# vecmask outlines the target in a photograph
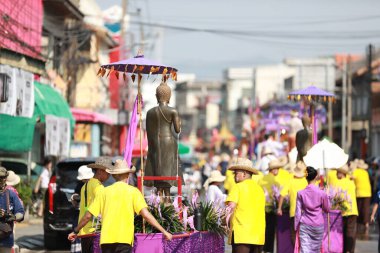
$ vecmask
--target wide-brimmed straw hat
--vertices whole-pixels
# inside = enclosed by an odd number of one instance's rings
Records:
[[[125,160],[119,159],[118,158],[115,162],[115,164],[108,169],[106,169],[107,172],[111,174],[119,174],[130,173],[134,173],[136,170],[135,166],[129,167]]]
[[[8,175],[6,180],[6,184],[10,186],[14,186],[18,184],[20,181],[21,180],[19,176],[12,171],[8,171]]]
[[[338,171],[336,172],[340,172],[346,175],[349,173],[349,168],[347,164],[346,164],[340,168],[335,169]]]
[[[287,161],[286,162],[286,157],[280,157],[280,158],[273,160],[269,162],[268,169],[266,170],[279,169],[277,168],[282,168],[286,165]]]
[[[211,173],[209,178],[205,181],[204,186],[206,189],[209,185],[210,184],[214,182],[223,182],[226,178],[227,177],[223,176],[219,170],[213,170]]]
[[[300,161],[298,161],[293,171],[294,176],[298,177],[299,178],[305,177],[306,166],[304,162]]]
[[[349,171],[352,172],[357,168],[357,165],[358,159],[356,159],[352,161],[349,163]]]
[[[0,177],[5,178],[3,177],[7,177],[9,173],[8,173],[7,169],[1,166],[0,167]]]
[[[368,169],[369,166],[368,165],[363,159],[361,159],[357,161],[356,166],[357,168],[364,169]]]
[[[233,161],[228,169],[231,170],[243,170],[257,175],[258,174],[258,170],[256,170],[253,166],[253,164],[251,160],[244,158],[237,158],[239,159]]]
[[[87,167],[94,169],[101,169],[106,170],[112,167],[112,161],[111,157],[101,156],[103,157],[98,157],[95,162],[95,163],[88,164]]]
[[[80,180],[84,180],[93,178],[94,174],[92,170],[92,169],[85,165],[81,165],[83,166],[80,166],[78,170],[78,174],[77,179]]]

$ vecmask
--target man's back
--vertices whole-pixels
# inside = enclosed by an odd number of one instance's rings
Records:
[[[265,195],[263,190],[253,179],[247,179],[242,182],[235,184],[231,190],[225,202],[233,202],[237,204],[232,220],[232,227],[234,232],[236,233],[235,238],[235,243],[243,243],[263,245],[265,240]]]
[[[132,245],[134,232],[134,213],[139,214],[142,209],[148,207],[142,195],[137,188],[131,186],[124,182],[117,182],[112,185],[107,187],[97,195],[93,203],[89,209],[90,213],[96,216],[96,215],[101,214],[102,218],[102,234],[100,244],[112,243],[126,243]]]

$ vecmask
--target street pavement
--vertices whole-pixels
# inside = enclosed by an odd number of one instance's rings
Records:
[[[19,253],[27,253],[31,252],[38,253],[50,253],[48,252],[57,253],[66,253],[70,251],[48,251],[44,249],[43,234],[43,228],[42,219],[30,218],[29,222],[25,222],[16,224],[15,235],[16,243],[20,249]],[[371,227],[371,240],[367,241],[357,240],[355,253],[377,253],[378,231],[376,230],[374,224]],[[226,243],[225,253],[232,253],[231,246]]]

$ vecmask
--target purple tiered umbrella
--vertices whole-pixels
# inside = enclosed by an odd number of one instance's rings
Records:
[[[325,91],[314,86],[310,86],[306,88],[301,90],[294,91],[289,93],[288,98],[290,100],[298,101],[302,100],[309,104],[310,104],[310,113],[309,113],[311,120],[313,128],[313,144],[317,144],[316,120],[315,122],[315,103],[320,102],[335,102],[335,95],[331,93]]]

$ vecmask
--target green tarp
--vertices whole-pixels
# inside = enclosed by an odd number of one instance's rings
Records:
[[[31,118],[15,117],[3,114],[0,114],[0,150],[6,151],[17,152],[24,152],[30,150],[32,145],[35,125],[35,119]]]
[[[45,115],[53,115],[60,117],[69,118],[72,130],[74,127],[75,121],[70,110],[70,107],[62,96],[50,86],[41,84],[37,82],[34,82],[34,88],[35,104],[34,113],[32,118],[18,117],[9,116],[9,115],[0,114],[0,150],[4,151],[21,152],[31,151],[33,140],[35,124],[38,119],[42,122],[45,122]]]

